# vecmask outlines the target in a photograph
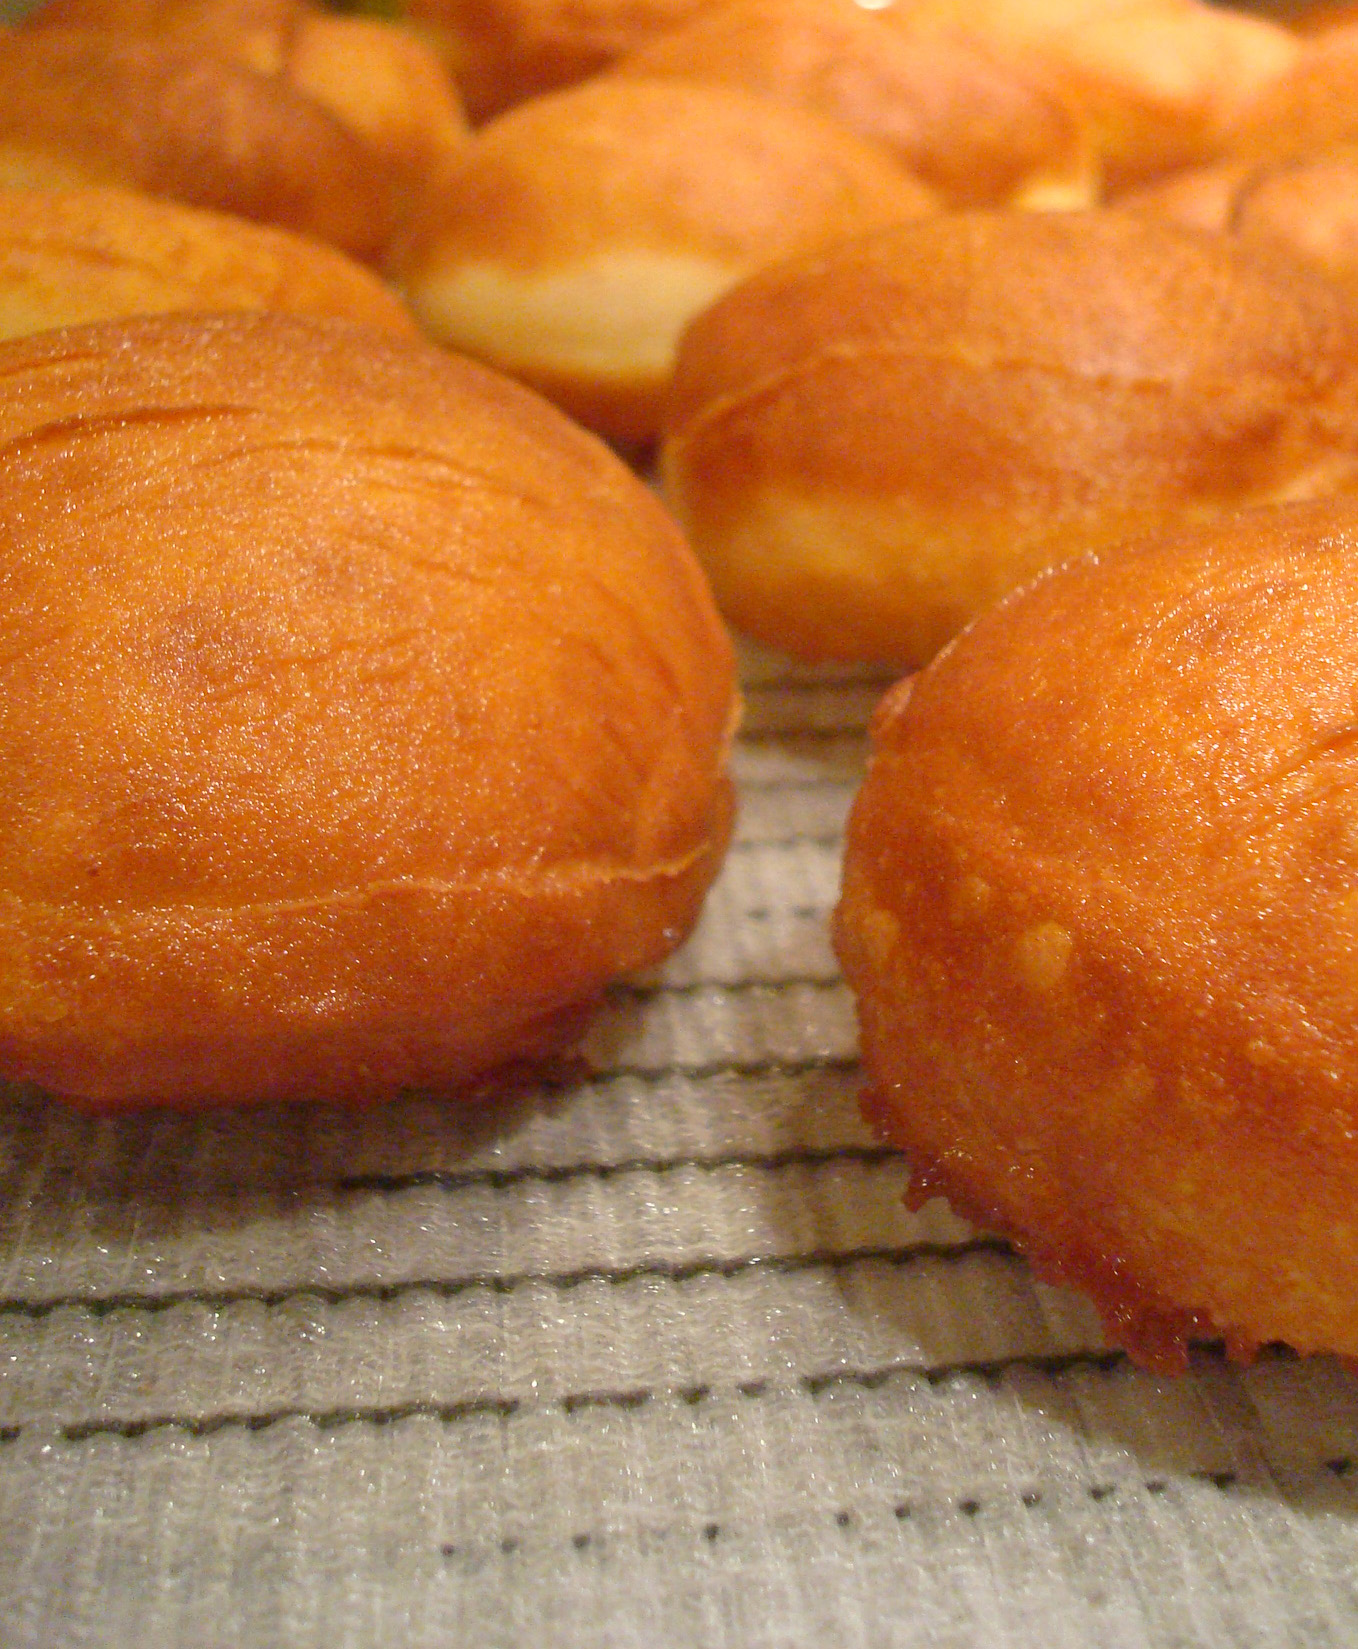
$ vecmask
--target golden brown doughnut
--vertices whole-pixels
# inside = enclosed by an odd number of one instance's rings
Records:
[[[430,335],[530,383],[590,427],[622,444],[652,440],[679,333],[690,318],[753,268],[826,239],[929,211],[934,197],[881,149],[831,121],[734,88],[663,80],[603,78],[521,105],[480,130],[393,255],[391,270]]]
[[[24,30],[63,28],[172,41],[179,46],[220,56],[279,81],[314,101],[365,143],[405,198],[417,197],[428,175],[459,150],[468,134],[467,122],[442,60],[430,45],[403,25],[371,17],[339,16],[305,0],[49,0],[20,24]]]
[[[438,40],[449,63],[469,115],[478,124],[525,100],[577,83],[649,40],[688,21],[713,0],[405,0],[404,13]]]
[[[728,836],[732,790],[722,768],[735,707],[731,650],[688,549],[650,492],[601,445],[513,384],[432,348],[328,320],[260,314],[103,323],[0,344],[0,584],[7,620],[0,686],[0,762],[8,822],[0,837],[0,1072],[100,1104],[379,1097],[403,1086],[454,1089],[503,1064],[560,1051],[608,981],[669,951],[691,926]]]
[[[1199,223],[1301,257],[1358,298],[1358,144],[1334,146],[1280,160],[1224,161],[1180,175],[1121,198],[1118,208],[1153,213],[1178,222]]]
[[[386,246],[393,226],[393,183],[369,146],[311,98],[283,82],[191,44],[146,36],[123,40],[110,34],[53,28],[0,31],[0,184],[47,187],[96,184],[128,187],[311,234],[359,257],[374,258]]]
[[[1001,594],[1046,566],[1137,532],[1205,518],[1240,505],[1358,486],[1358,317],[1340,289],[1291,258],[1125,213],[948,213],[846,242],[755,275],[693,322],[681,345],[660,451],[661,483],[733,622],[765,642],[809,658],[868,659],[914,667]]]
[[[0,188],[0,339],[102,319],[173,311],[282,310],[337,316],[411,338],[419,334],[413,319],[397,297],[370,270],[321,243],[240,218],[114,189],[22,190]]]
[[[317,12],[304,15],[291,40],[283,75],[292,86],[314,99],[360,137],[392,173],[405,211],[418,202],[431,178],[461,154],[470,133],[458,96],[439,56],[419,36],[395,23],[374,18]]]
[[[1084,123],[1041,78],[979,40],[959,33],[896,27],[850,0],[726,0],[620,60],[612,72],[733,84],[837,119],[891,149],[906,168],[934,188],[944,203],[955,206],[1012,204],[1068,208],[1095,204],[1099,181]]]
[[[1256,511],[1069,564],[993,610],[878,709],[872,765],[851,816],[835,944],[859,1003],[871,1120],[909,1155],[915,1197],[942,1192],[970,1217],[1013,1238],[1044,1275],[1090,1291],[1112,1339],[1155,1368],[1181,1368],[1188,1336],[1222,1337],[1241,1354],[1270,1341],[1358,1356],[1358,773],[1354,683],[1358,676],[1358,502],[1338,499]]]
[[[1305,42],[1289,71],[1264,86],[1239,109],[1223,135],[1222,148],[1228,157],[1259,161],[1292,158],[1339,144],[1358,141],[1358,23],[1324,32]]]
[[[916,26],[926,18],[976,34],[1048,75],[1088,118],[1101,156],[1108,190],[1112,196],[1151,177],[1213,158],[1242,107],[1293,66],[1303,50],[1297,37],[1277,23],[1232,7],[1191,0],[924,0],[904,0],[881,14]]]

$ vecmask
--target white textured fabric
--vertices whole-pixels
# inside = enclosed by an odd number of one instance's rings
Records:
[[[0,1110],[0,1644],[408,1649],[447,1645],[900,1647],[1337,1646],[1358,1643],[1358,1386],[1334,1361],[1266,1357],[1243,1373],[1207,1352],[1181,1381],[1154,1380],[1106,1349],[1086,1302],[1038,1284],[1006,1246],[970,1230],[941,1204],[906,1213],[903,1162],[868,1136],[856,1112],[853,1011],[827,943],[843,819],[864,758],[863,730],[881,685],[749,659],[738,839],[697,934],[669,964],[617,991],[588,1041],[592,1078],[473,1112],[417,1101],[356,1113],[307,1108],[99,1120],[16,1093]]]

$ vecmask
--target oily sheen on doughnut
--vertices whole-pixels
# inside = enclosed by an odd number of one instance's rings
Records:
[[[1358,318],[1342,291],[1292,258],[1119,212],[1043,214],[1012,212],[942,214],[855,239],[758,273],[702,314],[684,334],[665,416],[659,462],[665,493],[711,576],[719,602],[735,624],[768,644],[804,656],[918,666],[980,610],[1044,567],[1135,533],[1202,519],[1240,505],[1358,485]]]
[[[1068,564],[1002,604],[882,703],[873,730],[875,753],[851,817],[835,943],[859,1004],[872,1121],[910,1157],[916,1197],[943,1192],[968,1216],[1011,1236],[1044,1275],[1089,1290],[1112,1338],[1152,1367],[1181,1368],[1189,1337],[1223,1338],[1241,1355],[1268,1341],[1358,1357],[1358,849],[1358,503],[1332,500],[1263,510]]]
[[[517,386],[435,349],[333,321],[267,314],[156,318],[61,330],[0,345],[0,585],[7,616],[0,702],[0,772],[7,801],[0,845],[0,1074],[105,1106],[153,1098],[180,1105],[272,1098],[372,1099],[409,1085],[444,1092],[568,1048],[607,982],[670,951],[691,926],[728,837],[732,791],[723,766],[735,708],[731,651],[690,553],[652,495],[606,449]]]
[[[25,190],[0,188],[0,339],[103,319],[175,311],[282,310],[335,316],[412,338],[419,334],[413,319],[394,294],[370,270],[322,243],[226,214],[199,210],[119,189]]]

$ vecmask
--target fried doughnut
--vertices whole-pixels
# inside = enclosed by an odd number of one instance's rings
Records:
[[[52,28],[0,31],[0,184],[43,187],[110,185],[131,188],[311,234],[361,258],[375,259],[390,239],[396,207],[393,182],[371,148],[312,98],[279,80],[189,43],[149,37],[126,39],[94,31]]]
[[[891,149],[906,168],[936,190],[942,202],[950,206],[1013,205],[1065,209],[1096,204],[1100,182],[1084,123],[1038,74],[974,37],[932,29],[906,30],[848,0],[728,0],[618,61],[612,73],[689,79],[735,85],[831,116]]]
[[[872,1122],[909,1155],[915,1197],[942,1192],[968,1217],[1012,1237],[1043,1275],[1090,1291],[1111,1337],[1153,1368],[1182,1368],[1189,1337],[1222,1337],[1242,1355],[1267,1342],[1358,1357],[1358,731],[1358,501],[1338,499],[1250,511],[1200,529],[1069,563],[991,611],[929,667],[888,694],[874,721],[874,758],[852,813],[834,938],[859,1007]]]
[[[163,40],[223,57],[280,82],[310,98],[366,143],[379,163],[389,169],[403,198],[417,198],[427,176],[459,150],[469,134],[466,119],[445,67],[435,50],[406,26],[372,17],[336,15],[304,0],[50,0],[20,24],[27,31],[57,27]]]
[[[980,610],[1041,568],[1137,532],[1199,519],[1241,505],[1358,486],[1358,315],[1341,290],[1291,257],[1119,212],[1041,214],[1013,212],[943,214],[841,244],[755,275],[693,322],[681,345],[660,451],[661,484],[733,623],[766,643],[803,656],[919,665]]]
[[[429,334],[529,383],[588,426],[622,444],[652,440],[679,333],[690,318],[753,268],[829,238],[931,211],[934,197],[879,148],[830,120],[730,87],[661,80],[603,78],[521,105],[480,130],[392,254],[389,267]]]
[[[95,1103],[379,1098],[405,1086],[451,1091],[508,1062],[539,1059],[568,1046],[607,982],[670,951],[689,928],[723,852],[733,807],[723,764],[735,707],[731,650],[688,549],[650,491],[603,447],[518,386],[436,349],[334,321],[259,314],[108,322],[0,344],[0,582],[7,618],[0,682],[0,768],[8,804],[0,840],[0,1073]]]
[[[1092,129],[1110,196],[1159,174],[1211,160],[1243,108],[1289,70],[1303,53],[1300,41],[1280,24],[1232,7],[1191,0],[904,0],[881,14],[916,27],[925,18],[973,33],[1047,76],[1083,112]]]
[[[321,243],[226,214],[204,211],[118,189],[51,191],[0,188],[0,339],[91,321],[174,311],[283,310],[337,316],[411,338],[419,334],[414,321],[397,296],[368,269]]]
[[[1243,240],[1288,251],[1315,266],[1358,298],[1358,144],[1340,145],[1278,161],[1218,163],[1165,181],[1120,200],[1119,208],[1155,213],[1173,221],[1197,223],[1239,236]]]
[[[404,13],[441,43],[471,120],[479,124],[521,102],[583,81],[630,51],[697,16],[713,0],[405,0]]]
[[[329,111],[368,145],[391,174],[404,213],[418,203],[429,181],[460,154],[470,135],[464,110],[441,59],[418,35],[397,23],[371,17],[308,12],[293,35],[284,72],[288,82]]]

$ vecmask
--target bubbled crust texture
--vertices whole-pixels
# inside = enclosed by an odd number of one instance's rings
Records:
[[[0,839],[0,1062],[6,1074],[97,1101],[380,1096],[405,1083],[450,1089],[501,1063],[554,1051],[609,978],[664,954],[689,927],[727,839],[731,794],[722,764],[733,712],[731,651],[684,545],[645,489],[601,447],[532,398],[474,367],[336,323],[257,316],[108,324],[0,345],[0,583],[9,616],[0,680],[0,760],[10,824]]]
[[[920,1189],[944,1191],[973,1216],[1013,1235],[1048,1274],[1090,1288],[1113,1336],[1153,1365],[1181,1365],[1187,1333],[1223,1334],[1242,1351],[1278,1338],[1300,1349],[1358,1354],[1358,785],[1358,505],[1339,501],[1246,513],[1209,531],[1070,564],[995,610],[883,705],[874,728],[876,755],[851,819],[836,946],[859,1000],[873,1120],[910,1154]]]
[[[661,466],[666,494],[711,574],[719,600],[735,623],[770,643],[812,657],[866,658],[917,666],[981,609],[1043,567],[1139,531],[1209,518],[1227,507],[1352,485],[1358,441],[1354,396],[1358,319],[1341,292],[1289,259],[1127,213],[973,213],[919,219],[756,274],[701,316],[684,336],[664,420]],[[844,553],[830,561],[796,534],[801,511],[838,531]]]

